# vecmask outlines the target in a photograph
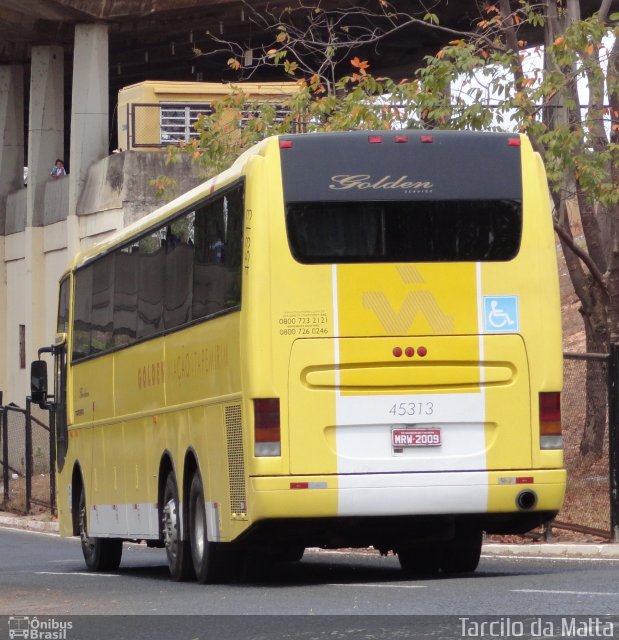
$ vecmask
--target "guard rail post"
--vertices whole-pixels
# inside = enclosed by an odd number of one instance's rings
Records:
[[[608,417],[609,439],[609,462],[610,484],[610,525],[612,538],[615,543],[619,542],[619,441],[618,437],[619,415],[619,343],[612,343],[610,347],[610,359],[608,369]]]
[[[31,398],[27,396],[26,401],[25,424],[25,459],[26,487],[25,510],[28,515],[31,509],[32,487],[33,463],[32,434],[31,403]]]
[[[8,436],[8,410],[3,407],[2,410],[2,450],[3,472],[3,484],[4,488],[3,503],[5,509],[7,508],[9,500],[9,459]]]
[[[57,456],[56,447],[56,412],[50,408],[49,413],[49,427],[50,449],[50,475],[49,479],[50,491],[50,509],[53,516],[57,516],[56,491],[56,460]]]

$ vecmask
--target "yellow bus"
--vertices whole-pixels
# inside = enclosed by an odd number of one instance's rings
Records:
[[[55,358],[53,402],[58,432],[57,488],[61,535],[80,535],[87,567],[94,571],[118,568],[124,540],[139,540],[165,548],[173,579],[223,580],[246,557],[299,560],[307,547],[374,547],[384,554],[394,551],[406,572],[469,572],[478,566],[483,533],[518,534],[549,521],[562,506],[565,484],[560,417],[562,374],[560,310],[553,229],[543,166],[526,137],[498,133],[393,131],[304,134],[268,138],[244,153],[231,168],[76,257],[61,283]],[[47,400],[47,375],[41,360],[33,364],[33,399]]]

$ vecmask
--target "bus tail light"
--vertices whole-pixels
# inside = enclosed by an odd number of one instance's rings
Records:
[[[539,396],[540,443],[540,449],[563,449],[563,444],[561,425],[561,419],[560,396],[560,392],[541,392]]]
[[[256,457],[273,457],[281,455],[280,407],[278,398],[270,398],[266,399],[254,399],[254,421],[255,443],[254,452]]]

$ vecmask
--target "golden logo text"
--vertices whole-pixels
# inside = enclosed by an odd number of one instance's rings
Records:
[[[352,189],[365,190],[369,189],[378,190],[382,189],[389,190],[411,190],[415,191],[432,189],[434,185],[431,181],[414,181],[404,175],[394,179],[389,175],[380,178],[376,180],[369,174],[362,174],[350,175],[344,174],[340,175],[332,176],[329,188],[333,190],[348,190]]]

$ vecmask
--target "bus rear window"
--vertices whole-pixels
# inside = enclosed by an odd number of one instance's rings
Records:
[[[514,200],[470,200],[410,201],[357,202],[316,202],[288,203],[286,210],[286,222],[289,242],[292,254],[297,261],[307,264],[384,262],[508,261],[516,256],[520,245],[522,226],[522,203]]]

